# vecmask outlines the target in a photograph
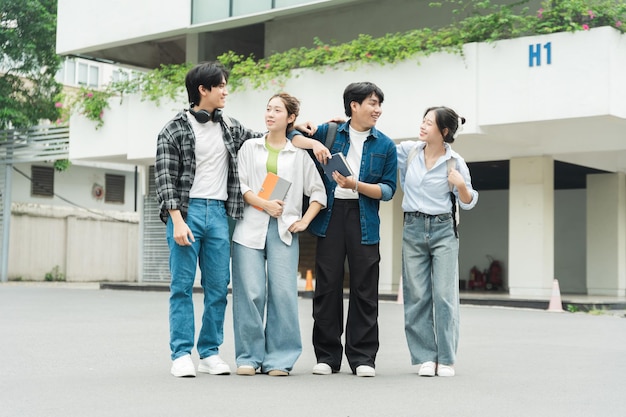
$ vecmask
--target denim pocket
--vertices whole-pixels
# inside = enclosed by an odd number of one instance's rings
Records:
[[[405,215],[404,218],[404,225],[410,225],[414,223],[416,221],[417,217],[413,215]]]
[[[451,221],[452,217],[452,214],[450,213],[443,213],[445,214],[440,214],[436,216],[438,224],[439,223],[445,223]]]
[[[382,154],[372,153],[370,156],[369,174],[375,176],[379,177],[383,175],[385,165],[386,155]]]

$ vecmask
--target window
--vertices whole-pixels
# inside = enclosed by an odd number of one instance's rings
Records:
[[[56,80],[61,83],[66,85],[75,86],[79,85],[94,88],[98,88],[100,84],[100,65],[93,65],[86,62],[79,62],[73,59],[66,59],[62,64],[56,76]]]
[[[99,85],[99,67],[90,65],[89,68],[89,72],[88,83],[89,87],[97,88]]]
[[[54,197],[54,168],[43,166],[31,166],[31,195],[41,197]]]
[[[124,175],[104,174],[104,200],[108,203],[120,203],[124,204],[124,194],[126,182],[126,178]]]
[[[112,72],[111,81],[114,82],[128,81],[130,77],[129,78],[129,73],[123,70],[119,69]]]
[[[124,203],[125,189],[125,176],[121,175],[105,174],[105,202],[114,203]]]
[[[78,66],[78,76],[77,80],[78,84],[83,85],[87,85],[88,79],[88,65],[84,63],[79,63]]]
[[[233,17],[259,13],[264,13],[276,9],[329,1],[327,0],[213,0],[209,1],[203,0],[192,0],[192,24],[215,22]]]
[[[56,79],[59,83],[64,84],[75,85],[76,81],[75,82],[76,74],[76,61],[73,59],[67,59],[63,61],[57,73]]]

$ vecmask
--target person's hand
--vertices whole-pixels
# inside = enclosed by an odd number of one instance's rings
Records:
[[[307,229],[309,225],[309,223],[301,219],[292,224],[288,229],[290,233],[296,233],[301,232]]]
[[[465,186],[465,182],[463,177],[462,176],[456,169],[452,168],[449,173],[448,176],[448,182],[457,187],[457,189],[458,189]]]
[[[183,246],[191,246],[192,242],[196,242],[192,232],[188,226],[186,222],[182,221],[175,222],[173,232],[174,239],[177,244]]]
[[[294,128],[308,136],[312,136],[317,130],[317,127],[314,123],[310,121],[305,121],[307,122],[296,124],[294,124]]]
[[[353,176],[346,177],[341,174],[337,171],[334,171],[332,175],[333,179],[337,182],[338,186],[342,187],[343,188],[355,190],[356,188],[356,178]]]
[[[312,149],[315,156],[318,161],[323,164],[326,164],[327,160],[331,155],[330,151],[320,142],[316,141],[313,145],[313,149]]]
[[[269,215],[275,218],[277,218],[281,216],[282,215],[284,202],[280,200],[270,200],[265,203],[263,208]]]

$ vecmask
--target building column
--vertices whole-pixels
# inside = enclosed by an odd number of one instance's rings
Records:
[[[588,295],[626,296],[626,175],[622,172],[607,174],[593,174],[587,176],[587,269],[586,278]]]
[[[199,34],[196,33],[186,34],[186,62],[193,63],[199,63]]]
[[[508,261],[509,292],[513,296],[533,296],[550,297],[554,278],[554,166],[553,159],[548,157],[511,158],[510,165],[509,217],[509,248]]]
[[[402,273],[402,249],[403,215],[402,205],[403,193],[398,183],[398,187],[394,196],[390,201],[381,202],[380,207],[379,214],[381,221],[380,232],[381,238],[379,248],[381,257],[380,266],[379,287],[380,293],[389,293],[396,294],[401,291],[400,280]]]

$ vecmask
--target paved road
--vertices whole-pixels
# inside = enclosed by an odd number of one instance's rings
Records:
[[[103,290],[90,286],[0,283],[0,417],[187,416],[481,416],[505,417],[526,416],[566,417],[587,416],[622,417],[626,415],[626,319],[611,315],[592,315],[584,313],[551,313],[547,311],[463,306],[461,313],[461,334],[456,378],[420,378],[410,363],[403,331],[402,306],[394,302],[381,302],[380,311],[381,344],[375,378],[359,378],[352,375],[345,363],[341,373],[328,376],[311,375],[310,370],[315,361],[310,341],[312,323],[310,299],[300,299],[300,311],[304,350],[291,376],[280,378],[257,375],[253,377],[200,375],[193,380],[170,377],[167,314],[167,292]],[[232,319],[229,303],[222,355],[234,369]],[[194,296],[197,310],[201,304],[201,294]]]

